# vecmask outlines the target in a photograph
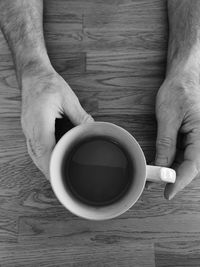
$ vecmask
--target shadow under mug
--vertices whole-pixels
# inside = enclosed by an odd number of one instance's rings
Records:
[[[164,167],[146,165],[146,160],[143,152],[140,146],[134,137],[127,131],[121,127],[109,122],[94,122],[81,124],[68,131],[59,141],[53,150],[50,162],[50,180],[52,188],[59,201],[63,204],[63,206],[76,215],[83,218],[91,220],[105,220],[114,218],[122,214],[134,205],[142,193],[144,189],[146,181],[161,182],[174,183],[176,178],[176,173],[173,169]],[[113,138],[128,152],[135,167],[133,181],[130,185],[129,188],[124,196],[116,202],[106,206],[91,206],[83,203],[72,195],[70,191],[68,191],[64,185],[62,174],[62,162],[65,155],[70,152],[76,143],[87,138],[96,136],[109,137]]]

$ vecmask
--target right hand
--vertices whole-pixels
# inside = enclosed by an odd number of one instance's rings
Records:
[[[21,120],[22,128],[26,138],[28,151],[29,154],[36,166],[40,169],[47,179],[49,179],[49,165],[51,154],[56,142],[55,139],[55,122],[56,118],[61,118],[64,113],[74,125],[77,125],[88,122],[93,122],[94,120],[82,107],[77,97],[65,80],[53,70],[45,73],[24,77],[21,82],[22,90],[22,109]]]
[[[167,184],[164,193],[166,199],[171,199],[194,179],[200,176],[200,104],[199,69],[191,65],[187,70],[181,65],[176,65],[178,72],[168,75],[159,90],[156,99],[156,113],[158,125],[158,129],[156,145],[156,157],[155,164],[160,166],[171,167],[175,169],[177,174],[176,181],[174,184]],[[178,135],[183,138],[177,139]]]

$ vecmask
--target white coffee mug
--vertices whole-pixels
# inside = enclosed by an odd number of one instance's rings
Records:
[[[173,169],[164,167],[146,165],[146,160],[143,152],[140,146],[134,137],[126,130],[112,123],[106,122],[95,122],[87,123],[76,126],[67,132],[59,141],[53,150],[50,162],[50,180],[52,188],[59,201],[63,204],[63,206],[76,215],[86,219],[95,220],[105,220],[117,217],[125,212],[134,205],[142,193],[144,189],[146,181],[161,182],[174,183],[176,178],[176,173]],[[135,168],[133,180],[126,194],[119,200],[107,206],[91,206],[84,203],[74,197],[64,184],[62,170],[63,158],[69,153],[76,143],[87,138],[95,136],[110,137],[115,139],[129,154],[133,164],[134,164]]]

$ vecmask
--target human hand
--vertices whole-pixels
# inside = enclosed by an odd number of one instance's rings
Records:
[[[22,109],[21,120],[22,128],[26,138],[28,151],[29,154],[35,164],[49,180],[49,163],[51,154],[55,144],[55,122],[56,118],[61,118],[64,113],[74,125],[76,125],[88,122],[93,122],[94,120],[82,107],[77,97],[65,80],[53,70],[54,71],[43,72],[39,74],[25,77],[22,80]]]
[[[171,199],[181,190],[200,174],[200,95],[199,76],[197,72],[193,71],[183,71],[173,76],[171,75],[167,76],[164,82],[158,92],[156,102],[156,114],[158,126],[156,145],[156,154],[155,165],[166,166],[171,166],[177,171],[177,178],[175,184],[167,184],[164,193],[166,199]],[[183,137],[180,148],[177,142],[178,131]]]

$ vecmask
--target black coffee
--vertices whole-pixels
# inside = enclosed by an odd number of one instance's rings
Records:
[[[89,205],[100,206],[108,205],[122,198],[128,189],[133,177],[133,167],[129,156],[121,146],[113,139],[105,137],[92,137],[78,143],[72,150],[68,157],[65,157],[63,163],[63,174],[65,186],[70,190],[73,195],[81,201]]]

